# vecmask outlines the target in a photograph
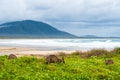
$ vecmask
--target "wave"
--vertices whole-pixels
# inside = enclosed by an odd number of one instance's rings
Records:
[[[111,49],[116,47],[120,47],[120,39],[0,39],[0,45],[15,46],[23,46],[30,47],[47,48],[51,49],[49,48],[56,49],[75,49],[73,50],[84,49],[82,48],[87,49],[100,48]]]

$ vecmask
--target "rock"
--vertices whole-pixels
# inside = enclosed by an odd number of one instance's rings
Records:
[[[112,64],[114,64],[113,60],[105,60],[105,64],[107,65]]]
[[[17,56],[14,54],[10,54],[8,57],[8,59],[17,59]]]
[[[52,63],[61,63],[61,62],[65,63],[63,56],[62,59],[60,59],[56,56],[54,55],[50,55],[46,57],[46,62],[47,64]]]

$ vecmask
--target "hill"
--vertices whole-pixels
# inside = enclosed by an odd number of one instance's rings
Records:
[[[50,38],[70,38],[77,37],[69,33],[62,31],[59,30],[55,28],[48,24],[41,22],[30,20],[24,20],[22,21],[18,21],[6,23],[0,25],[1,26],[2,26],[0,29],[0,36],[9,37],[35,37]]]

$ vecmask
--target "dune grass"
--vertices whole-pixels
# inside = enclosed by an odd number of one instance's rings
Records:
[[[64,55],[66,54],[59,55],[59,57],[64,56],[65,58],[65,64],[63,63],[57,63],[45,64],[45,60],[44,57],[37,58],[33,56],[34,57],[20,57],[16,59],[14,59],[8,60],[8,56],[0,56],[0,80],[119,80],[120,78],[120,48],[116,48],[116,49],[111,51],[101,50],[94,50],[83,53],[79,52],[74,52],[73,54],[69,55]],[[109,60],[109,59],[114,61],[114,64],[107,65],[105,64],[105,60]]]

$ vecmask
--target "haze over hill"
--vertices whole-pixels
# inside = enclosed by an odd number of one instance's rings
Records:
[[[22,21],[18,21],[6,23],[0,25],[1,26],[0,31],[0,36],[11,37],[37,37],[52,38],[70,38],[77,37],[69,33],[61,31],[55,28],[48,24],[41,22],[30,20],[24,20]]]

